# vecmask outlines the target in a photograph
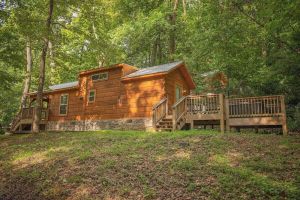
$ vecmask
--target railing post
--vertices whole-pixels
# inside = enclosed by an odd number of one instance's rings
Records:
[[[225,98],[225,113],[226,125],[225,129],[226,131],[230,131],[229,118],[229,98],[227,98],[229,97]]]
[[[175,131],[176,129],[176,108],[174,107],[172,111],[172,131]]]
[[[225,126],[224,119],[225,121],[224,112],[224,94],[219,94],[220,111],[220,125],[221,133],[224,133],[225,128],[224,124]]]
[[[168,113],[168,97],[166,100],[166,110],[165,114],[167,117]]]
[[[282,121],[282,125],[283,135],[287,135],[288,131],[286,117],[286,115],[285,102],[283,94],[281,97],[281,105]]]
[[[156,125],[156,116],[155,118],[156,114],[156,108],[153,109],[152,117],[153,123],[152,121],[154,128]]]

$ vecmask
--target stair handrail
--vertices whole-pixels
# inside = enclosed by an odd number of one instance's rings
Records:
[[[22,117],[22,109],[19,110],[19,111],[15,116],[12,121],[10,125],[10,131],[14,131],[15,127],[20,121]]]
[[[172,109],[173,113],[172,111],[173,119],[172,117],[173,130],[174,132],[177,128],[177,123],[180,119],[184,117],[187,111],[187,108],[186,101],[188,97],[189,96],[185,96],[181,97],[172,107]],[[181,111],[180,109],[181,107]]]
[[[152,115],[153,125],[156,126],[156,124],[166,116],[168,111],[168,99],[169,98],[165,97],[156,104],[153,106],[152,111]]]

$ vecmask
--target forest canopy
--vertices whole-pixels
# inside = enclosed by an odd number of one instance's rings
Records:
[[[162,64],[182,59],[188,67],[197,85],[198,92],[223,92],[227,95],[236,96],[270,95],[281,94],[286,95],[287,111],[290,129],[295,130],[300,127],[300,13],[300,0],[270,0],[266,1],[254,0],[129,0],[0,0],[0,9],[0,122],[1,126],[7,126],[20,108],[24,82],[28,76],[28,63],[31,67],[30,91],[38,90],[41,59],[43,51],[47,45],[45,56],[45,90],[50,85],[76,80],[79,71],[119,63],[125,63],[140,67]],[[228,83],[226,88],[218,87],[217,83],[212,91],[208,91],[202,75],[209,72],[221,72],[227,76]],[[49,5],[53,2],[52,15],[49,20]]]

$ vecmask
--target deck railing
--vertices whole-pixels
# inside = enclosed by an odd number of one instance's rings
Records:
[[[189,95],[191,96],[187,96],[187,113],[190,114],[198,114],[196,113],[203,114],[212,114],[219,113],[220,109],[220,106],[219,95]]]
[[[167,115],[168,109],[168,100],[169,99],[165,98],[163,99],[155,105],[153,107],[153,116],[152,118],[154,126],[162,119]]]
[[[234,118],[253,117],[257,117],[264,116],[262,117],[273,116],[280,116],[282,113],[282,96],[264,96],[262,97],[254,97],[236,98],[232,98],[228,99],[229,118]]]
[[[223,132],[230,129],[230,125],[235,126],[257,126],[261,125],[265,126],[272,125],[282,125],[283,133],[287,134],[286,116],[285,109],[284,96],[267,96],[255,97],[233,98],[225,98],[223,94],[219,94],[215,95],[194,95],[184,96],[175,103],[172,108],[172,115],[173,130],[181,129],[187,121],[191,124],[191,129],[193,126],[194,120],[200,120],[213,121],[220,120],[220,130]],[[164,117],[168,111],[167,106],[167,99],[164,99],[154,107],[154,115],[153,117],[155,124]]]
[[[34,111],[34,107],[29,107],[31,108],[23,108],[21,114],[21,119],[32,119],[34,115],[35,109]],[[43,108],[41,112],[41,120],[48,120],[48,109]]]
[[[173,123],[173,130],[176,130],[178,128],[180,129],[181,127],[177,127],[178,122],[180,122],[180,120],[184,119],[185,115],[187,111],[187,96],[184,96],[178,100],[173,106],[172,109],[173,109],[172,113],[173,117],[172,121]]]

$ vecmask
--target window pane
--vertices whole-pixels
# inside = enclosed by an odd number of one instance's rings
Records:
[[[60,108],[60,114],[67,114],[67,105],[61,105]]]
[[[61,98],[61,103],[62,105],[66,105],[68,102],[68,95],[62,95]]]
[[[89,94],[89,102],[93,102],[95,99],[95,91],[90,91]]]
[[[93,81],[102,80],[106,80],[108,77],[108,72],[104,72],[104,73],[95,74],[91,76],[91,78]]]
[[[99,80],[100,78],[100,74],[95,74],[91,76],[92,78],[92,80]]]
[[[89,102],[93,102],[94,101],[94,97],[89,97]]]

